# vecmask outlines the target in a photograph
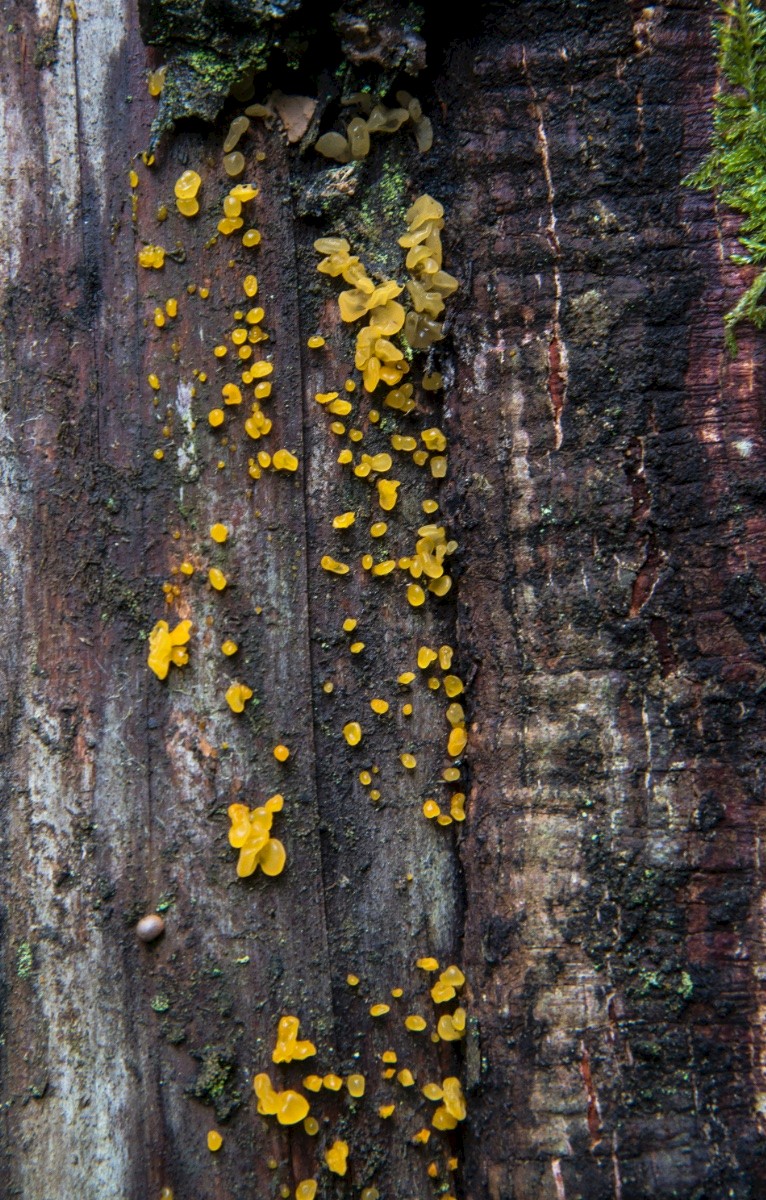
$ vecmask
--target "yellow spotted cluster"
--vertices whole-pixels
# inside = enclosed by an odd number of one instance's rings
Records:
[[[396,93],[397,107],[388,107],[380,101],[376,102],[368,92],[358,92],[349,97],[348,102],[360,111],[346,125],[346,136],[334,131],[324,134],[316,140],[315,148],[320,154],[341,164],[363,159],[371,152],[371,134],[390,135],[395,133],[404,126],[409,126],[413,131],[418,149],[422,154],[431,149],[433,142],[433,128],[430,119],[423,114],[421,102],[407,91],[401,90]]]
[[[228,813],[231,824],[229,835],[229,844],[240,851],[236,871],[240,879],[252,875],[259,867],[266,876],[277,876],[285,869],[286,853],[282,842],[270,836],[274,814],[282,810],[284,801],[282,795],[278,794],[271,797],[264,805],[251,810],[244,804],[236,803],[229,806]]]

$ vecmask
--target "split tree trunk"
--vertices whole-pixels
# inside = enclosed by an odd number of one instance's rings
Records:
[[[0,723],[3,816],[2,1197],[144,1200],[171,1186],[177,1200],[274,1195],[315,1172],[315,1142],[256,1117],[251,1076],[268,1067],[277,1015],[296,1010],[327,1061],[375,1082],[354,1120],[329,1105],[319,1144],[340,1128],[352,1146],[352,1173],[319,1194],[350,1197],[374,1182],[385,1198],[436,1195],[425,1165],[440,1152],[410,1147],[404,1126],[382,1132],[373,1097],[389,1030],[371,1031],[366,1004],[414,981],[413,958],[428,951],[465,966],[470,1030],[460,1049],[412,1048],[408,1061],[420,1080],[460,1069],[469,1101],[455,1191],[469,1200],[756,1197],[765,1191],[761,846],[764,736],[763,339],[745,330],[736,361],[723,351],[722,316],[743,282],[729,263],[734,225],[680,182],[705,152],[716,73],[708,3],[536,0],[468,13],[462,26],[435,29],[423,101],[437,128],[431,157],[394,149],[408,201],[426,189],[446,204],[446,266],[461,278],[445,359],[450,468],[441,508],[461,545],[456,599],[417,619],[391,593],[322,575],[331,516],[346,507],[323,414],[311,397],[351,365],[343,350],[312,358],[305,337],[334,322],[334,291],[315,284],[313,238],[354,227],[396,246],[379,173],[312,216],[313,163],[263,130],[257,268],[277,365],[274,414],[280,444],[298,451],[302,469],[293,482],[268,474],[247,494],[245,444],[219,450],[205,424],[189,429],[190,385],[241,298],[227,245],[204,249],[210,228],[152,218],[186,165],[217,172],[222,132],[188,128],[163,146],[153,173],[141,169],[136,226],[126,177],[153,116],[133,0],[35,5],[5,2],[2,54],[3,360]],[[408,666],[419,643],[457,645],[456,667],[471,682],[468,820],[457,836],[421,819],[416,784],[392,769],[402,738],[392,730],[376,744],[384,806],[370,805],[338,730],[380,682]],[[193,616],[198,633],[191,663],[164,688],[146,669],[144,633],[164,614],[160,586],[183,556],[201,555],[214,519],[233,524],[232,587],[223,600],[190,583],[173,614]],[[236,881],[225,806],[280,789],[287,799],[277,832],[288,846],[288,870],[277,880]],[[224,704],[216,649],[223,632],[241,640],[241,671],[262,703],[237,723]],[[135,268],[137,241],[178,237],[187,257],[155,274]],[[136,943],[135,918],[165,901],[168,931],[155,947]],[[367,665],[349,664],[341,616],[360,617]],[[170,334],[151,325],[153,305],[177,294],[181,313]],[[429,762],[436,718],[417,715],[410,741]],[[213,1160],[204,1135],[218,1120],[226,1142]],[[277,740],[294,749],[287,772],[270,757]],[[160,409],[153,408],[146,375],[161,374]],[[344,983],[349,970],[362,976],[359,996]],[[209,301],[185,292],[209,279]]]

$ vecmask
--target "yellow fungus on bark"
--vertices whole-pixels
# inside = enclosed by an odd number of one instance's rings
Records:
[[[345,739],[349,746],[356,746],[362,741],[362,728],[358,722],[348,722],[343,728],[343,734]]]
[[[355,1098],[359,1098],[364,1095],[366,1085],[364,1076],[360,1074],[350,1074],[346,1080],[346,1086],[350,1095]]]
[[[361,641],[356,641],[350,645],[350,652],[353,654],[360,654],[365,647],[365,643]]]
[[[360,982],[359,977],[353,974],[347,974],[346,981],[349,986],[354,987],[358,986],[359,982]]]
[[[393,510],[397,502],[397,493],[400,486],[400,481],[385,479],[377,480],[378,500],[381,508],[387,511]]]
[[[417,584],[411,583],[407,589],[407,599],[411,606],[415,607],[419,607],[425,602],[425,594],[422,588]]]
[[[464,688],[462,681],[456,675],[446,675],[443,681],[446,694],[449,698],[453,698],[463,692]]]
[[[189,620],[182,621],[171,631],[167,621],[161,620],[156,623],[149,636],[149,654],[146,663],[160,680],[166,679],[170,665],[182,666],[189,662],[188,652],[185,648],[189,641],[192,624]]]
[[[326,555],[321,558],[320,563],[321,567],[329,573],[340,575],[347,575],[350,569],[348,565],[337,561],[329,555]]]
[[[437,959],[433,957],[422,957],[417,960],[415,965],[419,968],[427,972],[433,972],[439,970],[439,963]]]
[[[451,731],[448,739],[447,752],[450,757],[459,757],[462,753],[467,743],[467,735],[465,729],[460,726],[456,726]]]
[[[238,649],[237,643],[230,639],[226,639],[221,645],[221,652],[228,657],[232,656]]]
[[[313,1043],[307,1040],[298,1039],[299,1025],[299,1019],[292,1015],[281,1016],[278,1026],[276,1046],[272,1054],[272,1060],[275,1064],[291,1062],[295,1060],[302,1061],[316,1054],[316,1048]]]
[[[378,1109],[379,1116],[383,1119],[388,1119],[395,1111],[395,1104],[387,1104],[385,1105],[381,1105]]]
[[[310,1136],[315,1136],[319,1130],[319,1122],[314,1118],[310,1116],[304,1120],[303,1125],[305,1132]]]
[[[307,341],[307,346],[312,349],[317,349],[322,347],[326,344],[324,337],[317,335],[310,336]]]
[[[427,1023],[424,1018],[415,1014],[407,1016],[404,1021],[405,1026],[409,1031],[416,1032],[421,1032],[427,1027]]]
[[[235,713],[243,713],[246,702],[253,697],[253,691],[246,685],[234,682],[227,690],[225,696],[231,710]]]
[[[275,469],[291,472],[295,472],[299,466],[298,458],[286,449],[279,449],[272,455],[272,464]]]
[[[223,1143],[223,1139],[219,1132],[215,1130],[210,1130],[207,1135],[207,1144],[208,1148],[211,1152],[215,1152],[219,1150]]]
[[[274,747],[273,752],[274,758],[278,761],[282,763],[286,762],[290,756],[290,751],[288,747],[282,744],[279,744]]]
[[[229,532],[227,527],[221,523],[215,523],[210,528],[210,536],[215,542],[220,544],[225,543],[229,535]]]
[[[388,702],[379,698],[375,698],[370,701],[370,706],[376,714],[382,715],[388,712],[390,707]]]
[[[399,756],[402,764],[406,769],[411,770],[415,768],[417,764],[417,760],[414,754],[406,752]]]
[[[227,585],[227,579],[221,570],[214,567],[209,570],[208,574],[208,578],[211,585],[215,590],[222,591]]]
[[[390,1010],[390,1006],[383,1003],[378,1003],[371,1006],[369,1010],[371,1017],[377,1018],[386,1015]]]
[[[337,529],[345,529],[351,527],[355,522],[355,512],[351,511],[348,511],[333,517],[333,527]]]
[[[416,677],[414,673],[408,671],[400,674],[397,678],[397,682],[403,685],[408,685],[413,682]]]
[[[323,1085],[325,1089],[335,1092],[340,1091],[343,1085],[343,1081],[341,1077],[334,1073],[328,1073],[323,1078]]]
[[[303,1078],[302,1083],[307,1090],[314,1092],[319,1092],[323,1085],[322,1077],[313,1074]]]
[[[332,1172],[341,1176],[345,1176],[347,1169],[347,1161],[349,1149],[348,1144],[342,1140],[336,1140],[331,1147],[326,1150],[325,1155],[325,1160],[328,1167]]]
[[[404,1068],[397,1073],[397,1079],[401,1086],[406,1087],[410,1087],[415,1084],[415,1080],[413,1074],[408,1068]]]
[[[224,422],[224,410],[217,408],[213,408],[208,414],[208,418],[209,424],[213,427],[218,427]]]
[[[295,1195],[295,1200],[314,1200],[318,1186],[316,1181],[307,1179],[299,1182],[296,1188]],[[306,1122],[304,1122],[304,1127],[308,1122],[314,1118],[307,1118]]]
[[[370,528],[370,532],[371,536],[377,538],[382,536],[388,531],[388,525],[384,522],[374,522]]]

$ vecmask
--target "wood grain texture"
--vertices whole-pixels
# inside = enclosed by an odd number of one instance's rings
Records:
[[[353,1146],[348,1179],[323,1178],[321,1196],[355,1196],[373,1181],[385,1197],[438,1196],[448,1151],[465,1162],[453,1189],[467,1200],[630,1200],[761,1195],[764,1092],[761,840],[764,730],[763,341],[745,331],[735,362],[723,352],[721,317],[742,285],[729,218],[679,182],[704,153],[716,76],[707,2],[679,0],[663,5],[542,0],[477,9],[460,28],[431,13],[423,102],[437,124],[435,152],[422,160],[394,138],[351,187],[328,193],[329,177],[269,129],[253,134],[263,246],[248,255],[234,238],[208,247],[216,218],[154,220],[185,166],[200,168],[206,201],[224,194],[219,129],[185,126],[140,176],[135,225],[127,176],[154,114],[133,0],[70,5],[5,3],[0,104],[1,409],[0,416],[0,673],[2,1197],[146,1200],[170,1185],[177,1200],[271,1196],[314,1173],[319,1151],[337,1135]],[[446,203],[446,263],[462,280],[445,353],[446,402],[427,411],[450,434],[450,476],[439,498],[460,543],[457,598],[414,615],[394,582],[325,576],[322,554],[355,561],[368,545],[369,485],[342,474],[316,391],[338,386],[352,365],[349,340],[336,324],[335,287],[315,273],[314,237],[343,231],[379,271],[396,269],[399,210],[423,189]],[[225,445],[204,419],[227,376],[209,353],[231,323],[247,262],[255,264],[277,369],[270,444],[299,454],[300,474],[247,480],[250,444],[233,418]],[[410,725],[397,714],[376,726],[367,702],[378,693],[401,705],[394,681],[422,644],[456,643],[458,671],[470,682],[469,818],[462,833],[434,828],[418,811],[443,767],[443,703],[420,684]],[[295,1010],[324,1070],[365,1072],[369,1091],[355,1114],[347,1099],[323,1100],[317,1140],[256,1116],[251,1077],[269,1065],[277,1018]],[[379,1053],[392,1044],[422,1082],[460,1070],[470,1103],[463,1137],[417,1149],[407,1140],[433,1110],[413,1095],[383,1130]],[[400,1028],[403,1011],[430,1011],[412,962],[424,952],[465,965],[470,1032],[460,1049],[421,1043]],[[233,800],[259,801],[279,789],[287,801],[274,826],[290,855],[283,877],[236,880],[225,809]],[[162,686],[145,668],[146,633],[165,612],[161,585],[185,556],[199,567],[171,612],[196,624],[191,663]],[[402,555],[429,487],[408,463],[390,545]],[[142,239],[183,246],[184,258],[155,273],[135,268]],[[149,947],[136,941],[134,921],[165,901],[167,934]],[[235,721],[222,696],[236,674],[261,702]],[[366,1007],[403,986],[400,1016],[374,1027]],[[365,654],[352,660],[340,625],[356,615]],[[375,764],[383,801],[371,805],[356,775]],[[178,295],[179,320],[157,331],[152,310]],[[214,552],[206,531],[215,519],[233,526],[230,545]],[[364,746],[349,750],[339,732],[346,719],[363,721]],[[346,536],[331,531],[331,516],[350,507],[363,514]],[[219,597],[203,581],[212,561],[233,581]],[[321,356],[305,348],[317,328],[331,336]],[[217,651],[227,634],[242,647],[230,664]],[[204,1142],[214,1124],[226,1140],[214,1158]],[[419,756],[414,778],[396,760],[405,748]],[[270,753],[279,740],[294,751],[285,768]],[[195,368],[211,375],[192,397]],[[157,408],[146,375],[161,377]]]

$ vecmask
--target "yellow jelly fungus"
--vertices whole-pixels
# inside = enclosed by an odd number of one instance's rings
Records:
[[[421,1032],[426,1028],[427,1024],[424,1018],[418,1015],[408,1015],[404,1021],[405,1026],[409,1031],[416,1032]]]
[[[236,713],[244,712],[245,704],[253,695],[253,690],[243,684],[233,683],[227,690],[225,694],[227,702],[232,711]]]
[[[393,1078],[396,1073],[395,1068],[390,1068],[382,1071],[382,1078],[387,1080]]]
[[[262,239],[259,231],[255,229],[248,229],[243,235],[242,240],[242,244],[247,247],[252,247],[258,245]]]
[[[215,1152],[219,1150],[223,1143],[223,1139],[219,1132],[215,1130],[210,1130],[207,1135],[207,1144],[208,1148],[211,1152]]]
[[[217,408],[213,408],[208,414],[208,418],[209,424],[213,427],[218,427],[224,422],[224,410]]]
[[[160,307],[154,309],[154,324],[159,328],[165,327],[166,319],[164,311]]]
[[[299,1019],[291,1014],[281,1017],[278,1026],[276,1046],[272,1054],[272,1060],[275,1064],[291,1062],[295,1060],[301,1061],[316,1054],[316,1048],[312,1042],[298,1039],[299,1025]]]
[[[138,262],[141,267],[149,269],[160,269],[164,266],[165,252],[163,247],[152,245],[147,245],[140,250],[138,254]]]
[[[228,539],[229,532],[226,526],[220,523],[215,523],[210,528],[210,537],[217,543],[222,544]]]
[[[413,711],[413,706],[411,703],[407,703],[402,706],[401,711],[404,716],[408,717],[412,715]]]
[[[288,747],[282,744],[279,744],[274,747],[273,754],[276,760],[282,763],[286,762],[290,756],[290,751]]]
[[[366,570],[370,570],[374,564],[374,560],[372,555],[367,554],[362,557],[361,561],[362,567]]]
[[[228,657],[237,652],[238,648],[237,643],[230,639],[226,639],[221,645],[221,652]]]
[[[462,693],[464,689],[462,681],[456,675],[446,675],[443,681],[446,694],[451,699]]]
[[[413,682],[416,677],[414,673],[408,671],[400,674],[397,678],[397,682],[401,684],[406,686]]]
[[[442,772],[442,779],[448,782],[454,782],[460,779],[460,772],[459,768],[452,766],[445,768]]]
[[[150,387],[154,390],[159,390],[160,386],[160,381],[157,375],[152,373],[147,376],[147,381]]]
[[[267,452],[263,451],[259,451],[257,455],[257,460],[260,467],[266,470],[271,464],[271,455]]]
[[[363,1189],[360,1196],[360,1200],[380,1200],[380,1193],[376,1187],[368,1187]]]
[[[178,304],[176,298],[170,298],[166,300],[165,307],[166,312],[169,317],[174,318],[177,316],[178,308]]]
[[[350,569],[348,565],[339,562],[328,555],[324,555],[320,561],[320,564],[325,571],[339,575],[344,575],[348,573]]]
[[[362,728],[358,722],[348,722],[343,728],[343,734],[345,739],[349,746],[356,746],[362,741]]]
[[[405,1068],[398,1072],[397,1077],[398,1082],[404,1087],[410,1087],[414,1085],[415,1081],[414,1077],[409,1069]]]
[[[419,668],[426,669],[433,662],[437,659],[437,653],[428,647],[421,646],[418,652],[417,661]]]
[[[326,344],[324,337],[317,335],[310,336],[307,341],[307,346],[311,349],[317,349],[322,347]]]
[[[418,585],[413,583],[408,586],[407,591],[407,598],[411,606],[418,607],[424,603],[425,599],[425,594],[422,588]]]
[[[338,435],[345,433],[346,428],[344,424],[340,421],[336,421],[331,423],[329,427],[332,432]]]
[[[453,656],[453,651],[451,647],[447,645],[442,645],[438,651],[439,666],[444,671],[448,671],[451,667]]]
[[[227,585],[227,579],[221,570],[217,568],[211,568],[208,573],[208,578],[211,585],[215,590],[222,591]]]
[[[286,854],[281,842],[269,836],[274,813],[282,810],[284,798],[278,794],[269,799],[264,806],[250,810],[243,804],[233,804],[227,809],[230,822],[229,841],[231,846],[240,850],[236,874],[241,878],[249,876],[259,867],[267,876],[279,875],[285,866]]]
[[[437,802],[432,799],[428,799],[424,802],[422,810],[424,815],[427,819],[434,819],[440,815],[440,808]]]
[[[439,689],[441,685],[440,680],[436,677],[430,677],[427,682],[428,689],[435,691]]]
[[[417,759],[412,753],[404,753],[400,755],[400,761],[405,768],[411,770],[415,768],[417,764]]]
[[[467,735],[464,728],[457,726],[451,730],[448,740],[447,748],[447,752],[450,757],[459,757],[462,753],[467,743]]]
[[[291,472],[295,472],[298,467],[298,458],[285,449],[280,449],[275,452],[272,457],[272,463],[275,469]]]
[[[295,1195],[295,1200],[315,1200],[318,1185],[316,1181],[307,1179],[299,1182],[296,1188]],[[304,1123],[304,1128],[310,1120],[316,1123],[313,1118],[308,1118]]]
[[[388,1050],[383,1052],[381,1056],[382,1061],[386,1063],[397,1063],[397,1056],[395,1051],[391,1050]]]
[[[431,514],[438,511],[439,506],[437,502],[431,499],[423,500],[422,507],[423,511],[428,514]]]
[[[402,988],[398,987],[391,988],[391,996],[397,999],[402,997],[404,993]]]
[[[443,1096],[443,1090],[437,1083],[429,1082],[423,1087],[422,1092],[426,1099],[435,1102],[442,1100]]]
[[[372,570],[372,574],[377,577],[388,576],[396,567],[396,560],[390,559],[373,565]]]
[[[430,1138],[430,1130],[426,1128],[422,1128],[413,1135],[412,1142],[418,1144],[426,1144]]]
[[[445,478],[447,471],[447,461],[446,457],[440,456],[434,456],[430,463],[432,478]]]
[[[149,634],[149,654],[146,663],[160,680],[166,679],[171,662],[177,666],[182,666],[189,662],[188,651],[184,648],[189,641],[192,624],[189,620],[182,621],[171,631],[167,622],[160,619]]]
[[[334,685],[331,681],[327,681],[322,684],[322,688],[324,693],[329,695],[333,693],[334,689]]]
[[[252,379],[261,379],[270,376],[273,372],[273,364],[265,360],[261,360],[253,364],[251,371]]]
[[[369,794],[370,801],[378,801],[381,796],[381,792],[376,789],[372,789]]]
[[[358,622],[355,618],[346,618],[343,623],[342,629],[346,632],[351,632],[357,628]]]
[[[248,274],[243,281],[243,288],[246,294],[249,298],[253,298],[258,293],[258,282],[256,276],[252,274]]]
[[[174,194],[177,199],[190,199],[196,196],[201,184],[201,177],[195,170],[185,170],[177,180],[174,186]]]
[[[225,404],[230,405],[237,405],[242,403],[242,394],[240,388],[232,383],[228,383],[223,386],[222,390],[222,394]]]
[[[450,800],[450,814],[453,820],[457,822],[463,822],[466,816],[464,807],[466,798],[464,793],[454,793]]]
[[[351,413],[352,409],[351,403],[345,400],[337,399],[328,403],[327,410],[336,416],[347,416]]]
[[[359,985],[360,980],[356,975],[352,974],[347,974],[346,981],[348,986],[355,987]]]
[[[153,456],[156,460],[161,461],[164,457],[164,451],[159,448],[153,451]]]
[[[245,165],[245,159],[241,152],[234,151],[225,155],[223,159],[223,163],[224,169],[229,176],[235,178],[243,173]]]
[[[224,344],[220,344],[215,346],[213,350],[213,355],[218,358],[222,358],[226,356],[228,352],[228,348]]]
[[[179,569],[181,573],[188,577],[194,574],[194,568],[193,564],[187,561],[183,561],[180,565]]]
[[[372,782],[372,777],[371,773],[367,770],[362,770],[359,775],[359,779],[360,783],[364,786],[369,786]]]
[[[387,713],[390,707],[388,702],[382,699],[377,698],[370,700],[370,706],[375,713],[381,715]]]
[[[379,1116],[383,1119],[388,1119],[395,1111],[395,1104],[388,1104],[386,1105],[381,1105],[378,1110]]]
[[[437,1031],[439,1038],[445,1041],[456,1041],[462,1039],[465,1035],[466,1014],[464,1009],[458,1007],[453,1014],[445,1014],[440,1017],[437,1026]]]
[[[314,1118],[310,1116],[304,1120],[303,1125],[305,1132],[310,1136],[315,1136],[319,1130],[319,1122]]]
[[[341,1077],[334,1073],[328,1073],[323,1078],[323,1085],[325,1089],[335,1092],[340,1091],[343,1085],[343,1081]]]
[[[377,481],[378,496],[380,507],[386,511],[392,510],[395,506],[397,502],[397,493],[401,481],[385,479],[381,479]]]
[[[325,1160],[328,1167],[332,1172],[344,1177],[347,1171],[348,1145],[344,1140],[336,1140],[331,1147],[326,1150],[325,1155]]]
[[[369,1011],[371,1016],[375,1018],[383,1016],[390,1011],[390,1006],[383,1003],[379,1003],[371,1006]]]
[[[439,970],[439,963],[437,959],[433,957],[423,957],[416,960],[416,966],[421,969],[428,972],[433,972]]]
[[[348,449],[344,449],[339,452],[337,462],[343,465],[347,465],[353,461],[353,453]]]
[[[352,511],[348,511],[333,517],[333,527],[337,529],[345,529],[351,527],[355,522],[355,513]]]
[[[370,532],[371,536],[376,538],[381,537],[388,531],[388,525],[384,522],[374,522],[370,528]]]
[[[363,1075],[359,1074],[350,1074],[346,1080],[346,1084],[349,1094],[355,1098],[359,1098],[363,1096],[365,1092],[365,1079]]]
[[[354,442],[358,442],[362,440],[364,435],[362,431],[353,427],[349,432],[348,437]]]
[[[308,1090],[314,1092],[319,1092],[323,1085],[322,1077],[314,1074],[306,1077],[305,1076],[302,1082],[304,1087]]]
[[[359,654],[365,647],[365,643],[361,641],[356,641],[350,645],[350,652],[354,654]]]
[[[129,183],[132,189],[138,187],[139,181],[139,177],[135,170],[131,170],[129,173]]]

